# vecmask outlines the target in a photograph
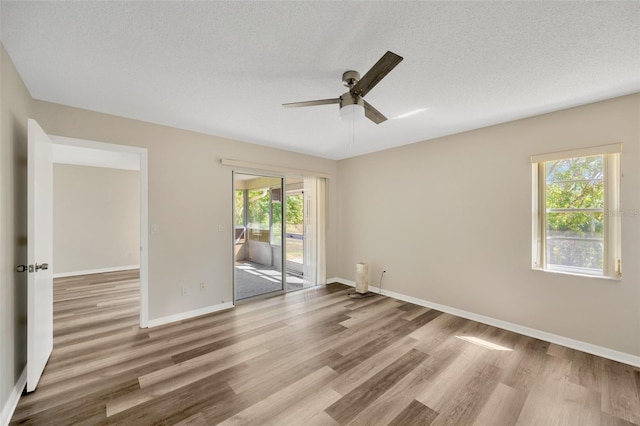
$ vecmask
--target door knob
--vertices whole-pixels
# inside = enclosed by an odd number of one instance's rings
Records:
[[[36,263],[35,265],[36,273],[39,270],[48,270],[48,263],[44,263],[39,265],[39,264]]]
[[[26,265],[17,265],[16,268],[16,272],[27,272],[28,268],[28,266]]]

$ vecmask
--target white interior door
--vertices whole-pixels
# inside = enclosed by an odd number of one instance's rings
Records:
[[[31,393],[35,389],[53,348],[53,293],[52,262],[53,246],[52,242],[53,198],[53,185],[52,141],[35,120],[29,118],[28,123],[28,276],[27,339],[27,391]]]

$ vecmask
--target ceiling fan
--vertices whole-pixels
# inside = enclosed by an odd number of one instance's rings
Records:
[[[362,115],[363,110],[366,117],[378,125],[388,119],[370,104],[362,98],[372,89],[392,70],[404,59],[402,57],[388,50],[369,71],[361,78],[357,71],[351,70],[344,72],[342,77],[343,83],[349,90],[338,98],[289,103],[282,104],[286,108],[315,106],[329,104],[340,104],[340,108],[341,116],[347,115],[358,114]]]

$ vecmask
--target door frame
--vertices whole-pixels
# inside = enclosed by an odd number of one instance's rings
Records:
[[[73,147],[84,148],[121,153],[134,154],[139,156],[139,166],[140,216],[140,318],[140,328],[148,328],[149,300],[149,290],[148,286],[149,268],[149,260],[148,255],[149,251],[148,198],[148,149],[132,146],[107,143],[61,136],[50,135],[54,145],[63,145]]]

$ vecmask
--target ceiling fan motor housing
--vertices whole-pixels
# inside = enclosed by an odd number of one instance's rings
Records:
[[[349,89],[353,88],[355,85],[360,79],[360,75],[357,71],[351,70],[344,72],[342,77],[343,83],[344,86],[349,87]]]
[[[363,99],[359,96],[350,92],[360,79],[360,74],[356,71],[350,70],[343,73],[342,79],[343,81],[343,85],[349,88],[349,92],[342,94],[340,98],[340,109],[341,109],[349,105],[356,105],[360,106],[364,109],[364,103]]]

